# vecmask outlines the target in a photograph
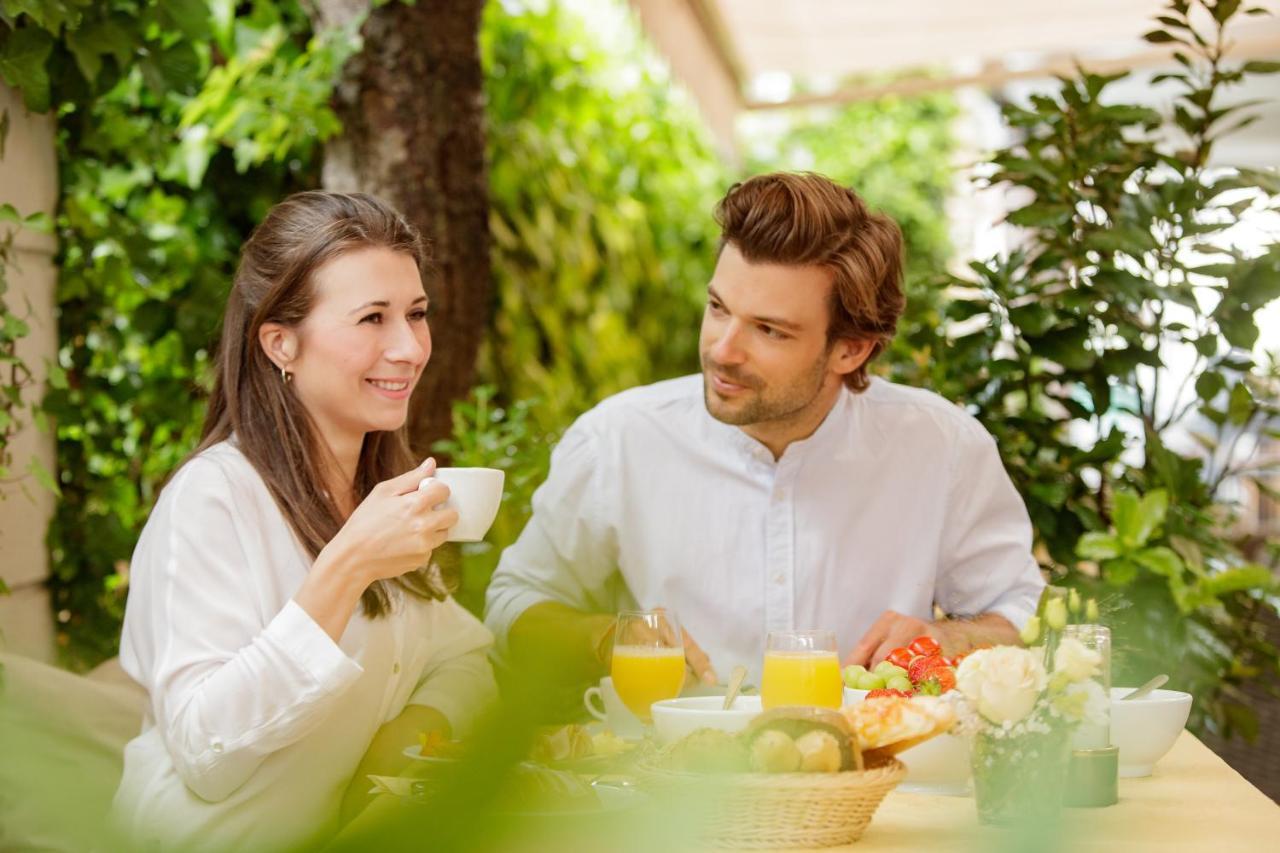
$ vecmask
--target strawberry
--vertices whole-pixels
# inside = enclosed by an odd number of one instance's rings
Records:
[[[926,635],[918,637],[912,641],[908,647],[914,654],[926,656],[939,655],[941,652],[941,647],[935,639]]]
[[[885,697],[895,697],[910,698],[912,694],[906,691],[886,688],[880,688],[868,692],[866,699]]]
[[[910,664],[908,668],[908,676],[914,684],[918,684],[927,678],[932,670],[938,668],[945,668],[949,665],[941,655],[917,656]]]
[[[938,695],[948,692],[956,687],[956,677],[954,671],[945,665],[932,668],[926,672],[923,680],[917,683],[918,691],[927,695]]]
[[[908,669],[914,656],[912,652],[906,648],[896,648],[891,651],[885,659],[891,663],[904,669]]]

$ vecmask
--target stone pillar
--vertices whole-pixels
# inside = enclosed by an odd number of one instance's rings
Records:
[[[9,651],[47,661],[55,657],[55,628],[45,583],[50,571],[45,536],[56,498],[30,476],[18,482],[0,483],[0,575],[12,592],[7,596],[0,595],[0,645]],[[39,211],[52,214],[58,198],[53,116],[28,114],[18,93],[0,81],[0,114],[8,113],[9,128],[0,162],[0,203],[9,203],[25,215]],[[52,261],[56,246],[53,236],[23,230],[17,235],[6,274],[10,286],[4,300],[17,313],[30,303],[30,334],[19,342],[18,353],[31,368],[35,382],[23,399],[39,401],[44,393],[45,361],[57,358],[57,327],[54,313],[56,272]],[[26,417],[26,425],[11,444],[14,477],[24,474],[31,456],[39,458],[50,472],[55,471],[54,436],[39,433]]]

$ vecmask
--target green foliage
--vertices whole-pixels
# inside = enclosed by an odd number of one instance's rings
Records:
[[[1021,139],[995,155],[993,181],[1025,189],[1030,200],[1008,219],[1025,230],[1025,244],[1014,253],[971,264],[971,277],[948,280],[959,297],[945,309],[952,335],[932,365],[932,384],[968,407],[994,433],[1007,467],[1028,504],[1044,562],[1064,574],[1063,582],[1131,602],[1117,617],[1117,679],[1134,682],[1175,665],[1174,682],[1198,695],[1197,713],[1228,732],[1250,713],[1232,699],[1232,685],[1247,677],[1279,671],[1277,650],[1261,640],[1255,617],[1260,608],[1273,607],[1271,571],[1244,559],[1232,541],[1233,510],[1220,488],[1236,474],[1263,480],[1275,467],[1235,453],[1241,440],[1277,418],[1280,378],[1274,357],[1255,360],[1256,312],[1280,294],[1280,248],[1274,244],[1249,257],[1233,244],[1229,229],[1278,190],[1275,174],[1206,166],[1216,139],[1248,122],[1247,105],[1221,107],[1222,93],[1251,71],[1223,59],[1221,28],[1238,4],[1203,3],[1215,20],[1207,31],[1193,29],[1186,2],[1172,2],[1150,42],[1177,42],[1179,72],[1160,76],[1176,90],[1170,115],[1116,101],[1107,90],[1121,76],[1082,74],[1003,112]],[[1192,354],[1196,363],[1180,387],[1170,388],[1165,366],[1179,350]],[[1206,454],[1179,453],[1170,446],[1175,431],[1199,426]]]
[[[625,388],[697,369],[697,334],[705,286],[713,266],[717,233],[709,213],[729,179],[690,105],[678,93],[631,28],[607,47],[591,37],[582,20],[559,4],[494,3],[487,7],[482,42],[489,112],[491,217],[496,300],[492,332],[481,359],[481,380],[497,385],[503,400],[541,399],[535,415],[542,429],[556,430],[601,398]]]
[[[489,384],[474,388],[470,398],[456,403],[453,409],[453,437],[436,443],[432,449],[447,456],[452,465],[464,467],[487,467],[501,469],[505,475],[503,500],[496,519],[484,542],[462,544],[460,585],[455,595],[458,601],[477,614],[482,613],[485,590],[504,546],[515,541],[530,516],[532,493],[544,479],[549,468],[550,452],[559,434],[542,434],[534,424],[534,414],[541,406],[537,400],[521,399],[505,408],[494,403],[497,389]]]
[[[24,477],[29,476],[56,493],[58,488],[39,459],[33,456],[27,461],[25,474],[14,476],[11,442],[30,418],[41,430],[47,430],[47,423],[39,409],[38,402],[27,398],[26,393],[34,383],[31,367],[18,352],[18,342],[29,334],[31,308],[27,304],[14,311],[13,297],[9,293],[8,271],[14,268],[14,244],[20,229],[46,233],[51,229],[48,217],[43,211],[23,216],[9,203],[0,203],[0,484],[16,480],[25,491]],[[65,380],[61,371],[54,366],[47,364],[50,383],[55,385]],[[0,153],[7,128],[0,126]]]
[[[161,483],[194,444],[202,421],[211,352],[240,244],[270,205],[290,191],[317,184],[317,142],[337,129],[327,102],[341,50],[335,42],[307,40],[303,10],[294,3],[114,2],[87,6],[61,19],[50,61],[50,98],[59,115],[57,142],[62,195],[56,224],[60,241],[58,300],[61,368],[67,381],[51,390],[44,406],[56,423],[62,494],[49,534],[53,595],[70,664],[87,665],[115,652],[130,554]],[[261,118],[271,110],[289,110],[290,129]],[[240,88],[232,101],[223,87],[233,73]]]

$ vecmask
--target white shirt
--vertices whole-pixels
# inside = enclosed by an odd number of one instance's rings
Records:
[[[936,394],[877,380],[861,395],[843,390],[826,419],[809,438],[790,444],[776,462],[768,449],[740,429],[713,419],[705,407],[700,374],[627,391],[610,398],[578,419],[555,449],[548,478],[533,496],[533,516],[517,541],[503,553],[487,593],[486,620],[504,652],[508,628],[530,605],[551,599],[586,611],[609,612],[634,605],[671,607],[722,676],[740,662],[758,679],[767,631],[815,628],[835,630],[841,656],[847,654],[886,608],[930,620],[935,602],[949,615],[1000,614],[1019,627],[1034,611],[1044,583],[1031,553],[1032,533],[1025,506],[1004,471],[992,437],[969,415]]]
[[[223,441],[186,464],[163,491],[134,551],[120,657],[124,669],[149,692],[150,703],[141,734],[125,747],[123,778],[115,800],[116,819],[139,847],[271,850],[323,838],[334,830],[343,793],[377,729],[412,703],[435,707],[459,731],[495,692],[487,655],[493,636],[452,599],[435,603],[401,593],[391,614],[371,620],[358,611],[336,644],[293,599],[312,564],[255,469],[233,444]]]

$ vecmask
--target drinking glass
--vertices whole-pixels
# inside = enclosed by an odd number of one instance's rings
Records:
[[[1100,671],[1096,678],[1102,689],[1102,695],[1107,698],[1106,704],[1108,721],[1100,724],[1084,721],[1075,729],[1072,746],[1076,749],[1095,749],[1104,748],[1110,745],[1109,711],[1110,707],[1111,669],[1111,636],[1109,628],[1094,624],[1072,624],[1065,627],[1062,637],[1075,639],[1085,647],[1098,653],[1101,658]]]
[[[624,611],[618,614],[611,664],[611,674],[615,690],[629,710],[647,724],[651,722],[650,706],[656,701],[678,697],[685,679],[685,662],[682,632],[675,614],[669,610],[655,609],[640,611]]]
[[[762,704],[765,709],[787,705],[816,706],[838,708],[842,704],[843,687],[834,632],[825,630],[769,632],[764,662],[761,690]]]

